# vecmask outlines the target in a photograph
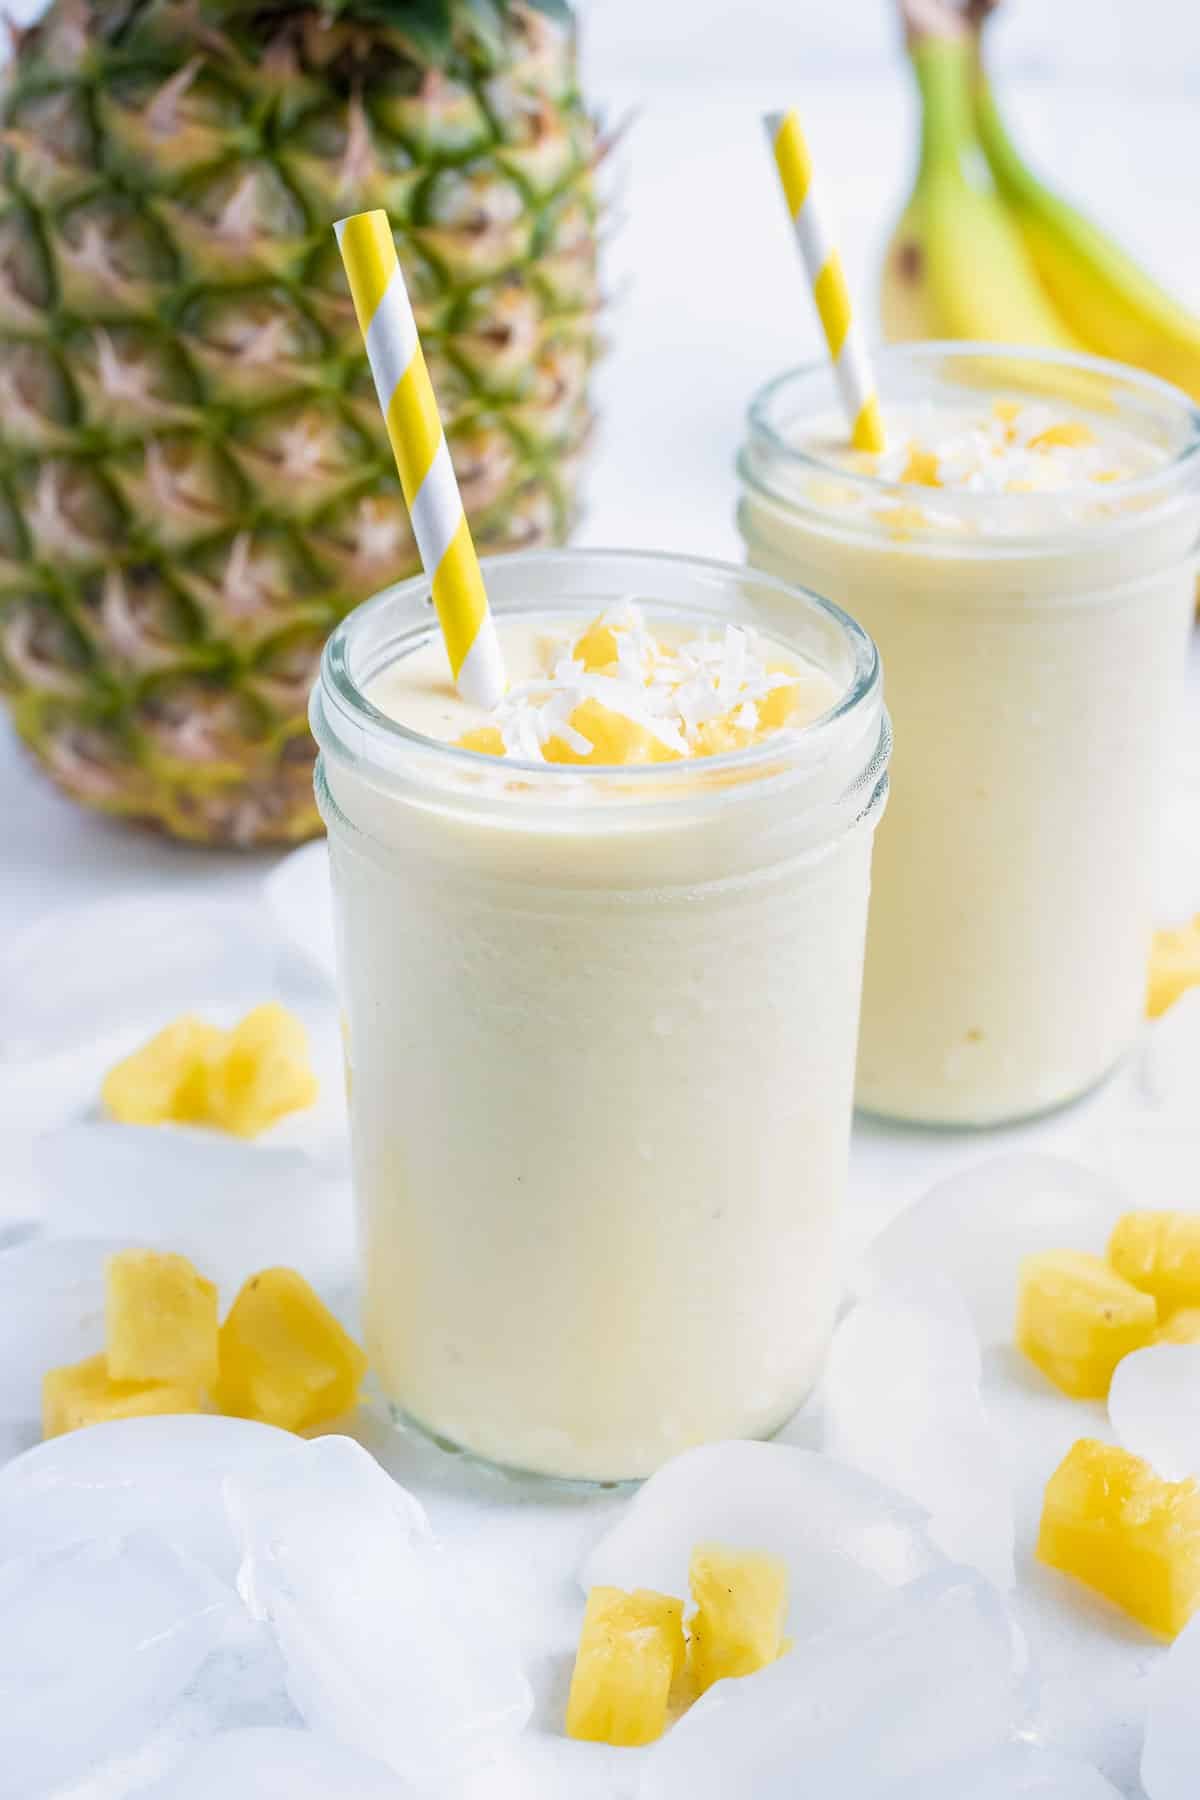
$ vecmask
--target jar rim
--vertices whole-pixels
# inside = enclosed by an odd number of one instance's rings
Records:
[[[438,770],[475,779],[493,777],[498,797],[527,808],[536,793],[561,799],[581,786],[621,786],[622,797],[639,805],[696,793],[698,770],[713,791],[725,775],[744,778],[724,791],[745,794],[798,764],[822,763],[853,717],[882,713],[882,676],[878,650],[865,630],[841,608],[817,594],[751,567],[664,551],[570,548],[516,552],[480,559],[497,618],[572,612],[571,594],[547,595],[536,605],[513,604],[491,590],[534,576],[565,579],[568,572],[595,571],[597,594],[575,595],[593,608],[629,597],[630,574],[646,592],[633,596],[661,616],[694,617],[698,624],[737,622],[713,601],[722,593],[758,591],[803,607],[835,630],[849,653],[850,675],[834,706],[796,730],[772,735],[746,748],[708,757],[641,765],[572,765],[493,757],[419,732],[386,714],[368,698],[365,687],[384,668],[438,633],[429,579],[422,574],[384,589],[346,615],[326,643],[310,706],[312,728],[322,751],[337,750],[398,774],[436,781]],[[355,669],[355,643],[392,612],[407,616],[406,629],[385,641],[369,670]],[[710,604],[663,601],[654,590],[666,571],[688,578],[711,597]],[[806,654],[785,631],[758,627],[782,648]]]
[[[993,375],[993,388],[1018,387],[1037,371],[1052,370],[1092,391],[1096,410],[1116,411],[1125,399],[1143,418],[1173,429],[1176,439],[1164,463],[1128,479],[1106,485],[1096,501],[1106,512],[1088,516],[1084,529],[1114,532],[1145,523],[1148,507],[1200,487],[1200,410],[1184,392],[1167,381],[1115,361],[1080,352],[955,340],[887,345],[876,352],[875,363],[886,420],[889,374],[936,379],[957,373],[964,386],[972,364]],[[782,372],[755,391],[747,411],[748,437],[737,462],[741,479],[775,504],[817,514],[828,511],[800,491],[803,481],[832,478],[851,491],[883,503],[914,505],[914,486],[848,467],[794,441],[788,430],[793,416],[813,417],[813,389],[827,389],[830,411],[838,402],[832,366],[825,357]],[[961,489],[937,489],[936,512],[977,527],[976,544],[985,543],[989,553],[1026,550],[1064,540],[1063,499],[1090,491],[1077,487],[1040,493],[976,493]],[[902,543],[961,551],[965,543],[933,520],[926,528],[906,529]],[[839,526],[852,530],[860,520],[852,507],[838,514]],[[1030,521],[1029,530],[1005,528],[1004,519]],[[861,524],[876,523],[874,515],[864,512]],[[788,418],[779,417],[787,403]]]

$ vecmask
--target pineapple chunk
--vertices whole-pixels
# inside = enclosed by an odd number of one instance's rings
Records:
[[[206,1117],[208,1067],[224,1046],[226,1033],[196,1017],[187,1014],[165,1027],[136,1051],[110,1069],[103,1082],[101,1093],[104,1108],[117,1122],[146,1125],[170,1122],[199,1123]]]
[[[757,704],[759,734],[783,728],[796,710],[799,697],[800,679],[796,672],[780,664],[768,664],[768,674],[775,676],[786,676],[788,680],[770,689]]]
[[[1114,1269],[1127,1281],[1144,1292],[1153,1295],[1164,1315],[1173,1309],[1200,1305],[1200,1214],[1165,1211],[1139,1211],[1126,1214],[1116,1224],[1108,1245],[1108,1259]]]
[[[1200,983],[1200,913],[1189,924],[1180,928],[1156,931],[1153,938],[1148,977],[1147,1015],[1156,1019],[1167,1011],[1187,989]]]
[[[618,662],[618,641],[616,629],[597,618],[573,645],[572,656],[589,672],[599,672]]]
[[[485,725],[471,729],[463,733],[456,741],[457,747],[471,750],[479,754],[501,757],[505,755],[505,746],[502,733],[498,727]]]
[[[787,1570],[782,1560],[763,1553],[731,1551],[713,1544],[694,1549],[689,1568],[690,1589],[697,1609],[690,1623],[689,1661],[698,1696],[720,1679],[746,1676],[778,1659],[783,1650],[783,1628],[787,1603]]]
[[[1097,441],[1094,433],[1085,421],[1079,420],[1067,420],[1050,426],[1029,439],[1029,448],[1047,450],[1059,447],[1073,448],[1094,446]]]
[[[285,1115],[312,1105],[319,1089],[310,1065],[307,1034],[302,1022],[281,1005],[273,1002],[254,1009],[243,1018],[230,1035],[223,1054],[210,1065],[208,1077],[207,1121],[242,1138],[256,1136]]]
[[[179,1255],[132,1249],[109,1257],[106,1269],[106,1326],[108,1374],[117,1382],[177,1382],[196,1390],[210,1390],[217,1378],[218,1302],[217,1287],[199,1274],[187,1259]]]
[[[219,1333],[219,1373],[215,1396],[220,1412],[299,1431],[348,1411],[355,1404],[366,1369],[366,1357],[303,1278],[291,1269],[274,1267],[249,1278],[237,1296]]]
[[[694,746],[695,755],[701,757],[724,755],[747,747],[754,741],[754,732],[736,724],[729,717],[719,717],[701,724],[697,729]]]
[[[939,471],[939,461],[936,454],[922,449],[915,445],[910,445],[907,463],[899,478],[902,483],[935,487],[941,486]]]
[[[201,1410],[200,1397],[194,1388],[179,1382],[138,1382],[113,1380],[109,1373],[106,1354],[101,1353],[76,1364],[52,1368],[44,1375],[42,1392],[43,1434],[46,1439],[91,1425],[112,1420],[152,1415],[194,1413]]]
[[[571,1738],[628,1747],[647,1744],[658,1738],[665,1728],[671,1687],[684,1668],[683,1602],[646,1589],[629,1593],[613,1587],[596,1587],[590,1590],[568,1698],[566,1729]]]
[[[1139,1456],[1095,1440],[1078,1440],[1047,1483],[1037,1549],[1039,1559],[1094,1588],[1153,1631],[1173,1639],[1200,1605],[1200,1487],[1191,1479],[1179,1482],[1163,1481]]]
[[[587,698],[573,709],[568,724],[587,739],[591,747],[586,753],[575,749],[562,738],[552,736],[542,748],[547,762],[615,766],[677,760],[677,754],[666,747],[644,726],[607,706],[597,698]]]
[[[1153,1339],[1154,1343],[1190,1344],[1200,1342],[1200,1307],[1184,1308],[1172,1312],[1165,1321],[1158,1326]]]
[[[1064,1251],[1030,1255],[1022,1261],[1016,1323],[1016,1344],[1063,1392],[1078,1398],[1105,1398],[1115,1366],[1124,1356],[1151,1342],[1157,1321],[1156,1301],[1127,1282],[1101,1258],[1080,1252]]]

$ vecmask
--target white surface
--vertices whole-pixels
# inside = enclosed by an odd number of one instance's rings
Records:
[[[721,30],[689,5],[693,45],[684,79],[674,84],[658,73],[617,79],[620,58],[601,59],[615,112],[639,102],[644,110],[628,143],[627,221],[610,255],[610,287],[623,296],[607,324],[616,346],[601,379],[604,416],[582,541],[672,548],[734,558],[732,460],[750,390],[784,365],[817,354],[818,336],[762,148],[758,113],[788,89],[800,100],[831,191],[852,276],[870,293],[875,262],[908,178],[912,106],[904,74],[883,64],[857,78],[810,73],[805,44],[735,81],[713,85],[711,69],[727,67]],[[558,1728],[580,1607],[570,1570],[619,1500],[531,1502],[531,1492],[365,1421],[361,1432],[394,1474],[418,1488],[466,1579],[483,1582],[524,1633],[541,1725]],[[1200,233],[1184,228],[1194,206],[1195,101],[1166,87],[1152,100],[1030,84],[1017,89],[1015,110],[1032,146],[1075,188],[1103,195],[1106,218],[1200,307]],[[0,860],[0,937],[66,903],[84,904],[154,888],[176,897],[251,900],[275,857],[201,852],[79,814],[27,769],[5,730],[0,745],[4,830]],[[1065,1719],[1073,1703],[1078,1716],[1062,1747],[1101,1755],[1110,1773],[1132,1794],[1137,1740],[1137,1670],[1157,1657],[1143,1638],[1042,1574],[1037,1599],[1059,1633],[1046,1641],[1047,1679]],[[1080,1130],[1078,1108],[1036,1127],[979,1137],[857,1126],[853,1148],[849,1234],[857,1245],[933,1180],[1012,1145],[1056,1145]],[[1080,1430],[1103,1430],[1103,1416],[1061,1401],[1006,1363],[996,1403],[1023,1455],[1018,1554],[1027,1557],[1036,1483]],[[580,1752],[573,1765],[572,1800],[606,1800],[627,1791],[620,1754]],[[1191,846],[1182,835],[1163,892],[1175,916],[1200,905],[1199,831]],[[16,1126],[34,1097],[20,1070],[0,1077],[0,1110]],[[653,11],[630,0],[598,0],[624,16],[626,33],[652,29]],[[25,1210],[28,1192],[6,1180],[0,1193],[0,1222]],[[1194,747],[1200,745],[1200,656],[1193,654],[1191,721]],[[537,1800],[560,1800],[561,1772],[549,1757]],[[1187,81],[1187,56],[1157,63],[1161,83]],[[1048,42],[1051,10],[1024,0],[1023,11]],[[1122,2],[1121,18],[1167,17],[1167,0],[1150,9]],[[1109,28],[1104,10],[1072,0],[1101,37]],[[60,947],[64,965],[85,949],[67,934]],[[1186,799],[1178,808],[1184,826],[1195,815]],[[1107,1722],[1099,1734],[1090,1718],[1099,1707]],[[868,0],[856,0],[848,14],[860,20]]]

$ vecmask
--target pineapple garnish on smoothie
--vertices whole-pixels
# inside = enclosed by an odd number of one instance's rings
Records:
[[[826,674],[767,644],[759,635],[731,624],[721,632],[690,633],[674,624],[649,622],[641,606],[629,600],[604,611],[583,628],[552,618],[505,625],[504,650],[512,681],[500,704],[487,712],[469,706],[446,682],[440,644],[435,639],[378,678],[370,697],[381,710],[426,734],[487,755],[534,762],[607,766],[674,762],[743,750],[786,729],[797,729],[828,712],[837,702],[837,688]]]

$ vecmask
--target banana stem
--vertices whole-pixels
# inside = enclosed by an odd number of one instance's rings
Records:
[[[970,46],[964,35],[953,38],[925,37],[912,41],[910,51],[922,103],[922,123],[919,177],[936,165],[942,170],[953,166],[961,171],[964,158],[976,141],[970,91]]]

